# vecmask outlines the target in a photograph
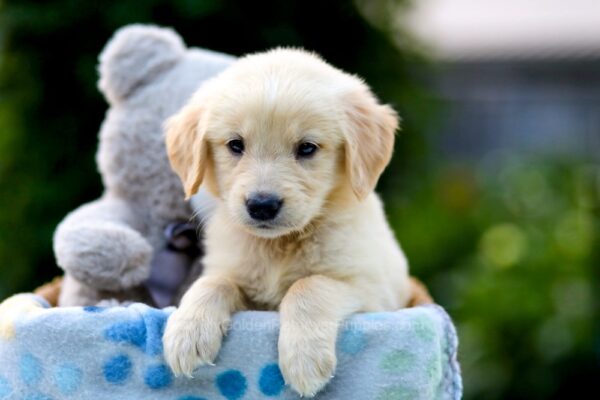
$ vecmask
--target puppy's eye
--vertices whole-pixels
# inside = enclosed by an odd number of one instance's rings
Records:
[[[232,153],[238,155],[239,155],[243,154],[244,150],[244,144],[243,140],[239,139],[234,139],[227,142],[227,146]]]
[[[298,147],[296,153],[297,157],[302,158],[308,158],[314,155],[318,149],[318,147],[316,144],[309,142],[302,142]]]

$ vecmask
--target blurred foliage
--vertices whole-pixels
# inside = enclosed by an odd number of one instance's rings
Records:
[[[431,71],[408,34],[393,22],[409,3],[397,0],[325,1],[305,0],[248,2],[229,0],[113,0],[93,3],[73,0],[23,1],[0,1],[0,299],[15,291],[29,290],[61,272],[55,266],[51,246],[52,231],[68,211],[99,196],[102,190],[94,161],[97,132],[107,106],[95,87],[97,55],[116,28],[132,22],[149,22],[174,27],[189,44],[238,55],[281,45],[301,46],[317,51],[333,64],[364,77],[384,101],[393,104],[403,117],[403,131],[398,140],[394,160],[379,185],[390,220],[410,260],[412,271],[427,283],[438,302],[447,308],[458,325],[466,399],[567,398],[593,384],[599,371],[598,298],[600,168],[577,160],[522,159],[504,155],[490,155],[481,164],[448,162],[431,151],[431,132],[439,132],[439,104],[423,85]]]
[[[598,267],[600,260],[600,166],[586,164],[577,160],[559,160],[496,156],[476,168],[468,165],[444,164],[434,165],[408,193],[388,193],[386,203],[389,216],[416,274],[427,282],[437,301],[446,307],[455,320],[461,341],[460,356],[465,384],[465,398],[506,399],[571,398],[572,394],[595,390],[594,377],[600,373],[598,339]]]

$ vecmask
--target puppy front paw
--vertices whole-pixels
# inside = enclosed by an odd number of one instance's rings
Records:
[[[174,312],[168,320],[163,338],[164,355],[167,363],[176,376],[185,375],[191,378],[194,370],[198,367],[204,365],[213,365],[221,346],[222,338],[226,328],[226,323],[209,318],[202,318],[184,310],[180,309]]]
[[[294,390],[302,396],[313,397],[326,385],[333,376],[336,367],[337,361],[335,353],[335,346],[316,338],[299,338],[295,339],[287,338],[283,334],[279,340],[279,365],[285,381]]]

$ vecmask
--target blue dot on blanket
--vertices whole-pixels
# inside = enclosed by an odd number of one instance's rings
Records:
[[[117,343],[124,343],[133,345],[139,348],[147,354],[152,355],[157,355],[162,353],[162,337],[168,315],[160,310],[150,309],[141,316],[134,319],[113,324],[106,329],[104,333],[107,340]]]
[[[146,339],[146,327],[143,318],[138,318],[136,319],[117,323],[110,326],[105,330],[105,336],[107,340],[117,343],[124,343],[131,344],[142,349],[144,347]]]
[[[42,366],[38,358],[29,353],[22,355],[20,362],[20,371],[21,377],[24,383],[28,385],[34,385],[38,384],[42,377],[43,373]]]
[[[67,395],[74,393],[79,387],[81,383],[82,377],[82,371],[74,365],[69,363],[70,364],[64,364],[57,367],[54,372],[54,376],[53,376],[55,385],[56,385],[61,393]]]
[[[195,396],[182,396],[184,397],[180,397],[176,400],[205,400],[207,399]]]
[[[277,364],[269,364],[262,368],[260,375],[259,382],[259,387],[262,393],[268,396],[276,396],[280,394],[284,387],[285,383],[282,375],[280,369]]]
[[[8,396],[11,392],[11,387],[7,381],[4,378],[0,377],[0,399],[4,399],[8,397]]]
[[[87,307],[83,307],[83,309],[85,312],[92,313],[99,313],[105,311],[106,309],[105,307],[93,306],[85,306]]]
[[[41,393],[33,393],[35,394],[30,394],[24,397],[24,400],[53,400],[51,397]]]
[[[170,370],[167,366],[163,364],[158,364],[160,365],[149,366],[144,375],[144,381],[149,388],[156,389],[161,389],[169,386],[172,382],[173,376]]]
[[[168,316],[163,310],[150,309],[142,315],[146,326],[146,344],[144,350],[146,354],[153,355],[162,354],[163,350],[162,343],[162,338]]]
[[[368,313],[362,314],[362,317],[365,321],[370,322],[382,322],[389,321],[390,317],[388,312],[370,312]]]
[[[247,387],[247,382],[245,377],[239,371],[235,370],[228,370],[218,375],[216,379],[216,384],[221,394],[229,400],[236,400],[241,398],[245,394]]]
[[[339,345],[341,350],[345,353],[353,355],[358,353],[364,349],[366,345],[367,341],[365,333],[360,330],[357,327],[351,326],[343,330],[339,341]]]
[[[106,380],[110,383],[116,384],[120,384],[124,382],[129,377],[132,368],[132,364],[129,358],[125,355],[121,354],[113,357],[106,361],[103,367],[103,373]]]

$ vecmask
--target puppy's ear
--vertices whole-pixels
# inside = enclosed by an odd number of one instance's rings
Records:
[[[206,168],[208,153],[207,145],[204,135],[204,128],[203,121],[205,117],[205,111],[202,106],[195,104],[191,104],[186,106],[178,113],[167,120],[165,124],[167,154],[173,170],[177,173],[183,184],[186,199],[197,193],[203,180]]]
[[[374,189],[381,174],[391,159],[394,145],[394,136],[399,124],[397,113],[389,106],[379,104],[376,97],[366,88],[364,91],[348,94],[345,98],[345,112],[346,120],[343,128],[345,137],[345,168],[354,192],[358,199],[362,200]]]

